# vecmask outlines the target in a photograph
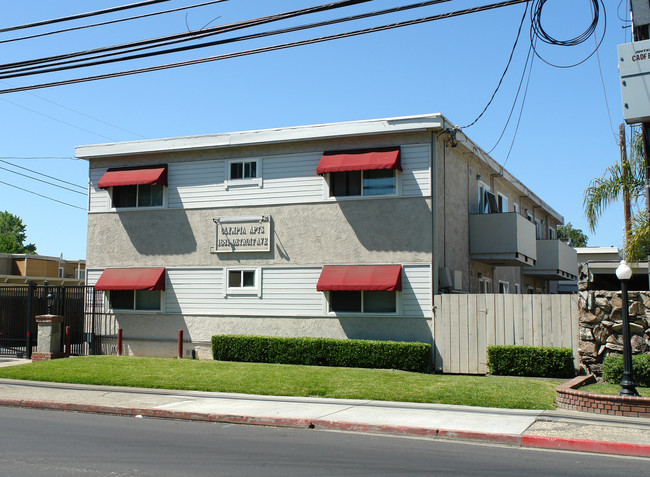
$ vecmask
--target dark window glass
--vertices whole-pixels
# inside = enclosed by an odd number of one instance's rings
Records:
[[[113,187],[113,192],[112,196],[113,200],[113,207],[117,208],[124,207],[136,207],[137,191],[137,186],[133,185],[134,186],[125,186]]]
[[[392,313],[396,312],[396,293],[388,291],[363,291],[363,311],[367,313]]]
[[[145,290],[137,290],[135,295],[136,301],[136,310],[160,310],[160,303],[161,295],[160,291],[154,290],[155,291]]]
[[[230,176],[231,179],[242,179],[243,177],[243,163],[231,163],[231,167]]]
[[[242,286],[242,276],[241,271],[237,270],[231,270],[230,272],[229,270],[228,286],[231,288],[238,288]]]
[[[248,162],[244,163],[244,178],[255,178],[257,177],[256,170],[256,165],[257,163],[253,161],[254,162]]]
[[[361,291],[330,291],[330,302],[331,310],[335,312],[361,312]]]
[[[368,170],[364,171],[363,188],[363,195],[378,195],[395,194],[395,174],[393,169],[384,169],[382,170]]]
[[[255,285],[255,271],[251,270],[241,272],[243,273],[243,287],[254,287]]]
[[[249,179],[257,177],[257,161],[251,161],[249,162],[231,162],[230,167],[230,180],[243,179]]]
[[[134,290],[114,290],[110,292],[110,303],[112,309],[121,309],[132,310],[134,307]]]
[[[356,196],[361,195],[361,171],[348,171],[344,172],[338,172],[330,173],[330,196]]]
[[[143,207],[162,206],[163,200],[163,185],[139,185],[138,188],[138,207]]]

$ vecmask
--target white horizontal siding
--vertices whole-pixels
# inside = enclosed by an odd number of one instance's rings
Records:
[[[168,164],[168,208],[187,208],[216,207],[215,198],[224,193],[225,167],[225,161],[208,161],[177,163]]]
[[[429,266],[403,266],[402,314],[405,316],[420,317],[432,317],[431,311],[432,307],[431,299],[432,295],[431,288],[431,270]]]
[[[425,144],[413,145],[402,146],[401,151],[402,177],[402,196],[407,197],[427,196],[431,194],[430,179],[430,168],[431,158],[430,145]]]
[[[165,312],[183,314],[253,316],[324,316],[324,293],[316,291],[316,285],[322,268],[279,268],[261,268],[262,292],[260,297],[254,294],[224,296],[224,268],[189,269],[175,269],[166,269]],[[431,304],[430,267],[426,266],[403,266],[402,316],[417,317],[430,316]],[[103,270],[87,270],[88,285],[95,285]]]
[[[90,195],[89,200],[89,212],[104,212],[110,210],[110,196],[107,190],[98,188],[97,184],[107,169],[104,168],[100,169],[90,169],[89,173],[89,177],[91,185],[89,192]]]

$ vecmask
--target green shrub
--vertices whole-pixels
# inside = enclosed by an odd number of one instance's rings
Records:
[[[214,360],[326,366],[393,369],[408,371],[425,372],[429,371],[431,358],[431,345],[417,342],[406,342],[313,338],[291,338],[239,335],[214,335],[212,339],[212,352]]]
[[[643,387],[650,387],[650,354],[632,355],[632,368],[633,378],[636,384]],[[605,358],[602,365],[603,379],[608,382],[614,384],[618,384],[622,381],[624,364],[622,355],[610,355]]]
[[[572,377],[575,372],[573,360],[573,351],[569,348],[522,346],[510,345],[508,346],[488,346],[488,366],[490,370],[490,374],[497,375],[540,377]]]

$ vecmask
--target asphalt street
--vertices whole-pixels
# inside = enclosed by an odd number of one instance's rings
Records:
[[[0,439],[0,474],[15,476],[126,475],[151,476],[206,475],[239,476],[259,475],[270,476],[376,476],[380,475],[537,476],[560,475],[572,476],[621,475],[646,475],[648,459],[480,444],[371,434],[237,425],[220,423],[192,422],[13,408],[0,408],[2,432]]]

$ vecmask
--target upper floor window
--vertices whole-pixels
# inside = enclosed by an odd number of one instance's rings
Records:
[[[487,277],[479,277],[479,293],[482,294],[488,294],[492,293],[492,279]]]
[[[497,193],[497,203],[499,212],[503,213],[508,212],[508,199],[504,195],[499,193],[498,195]]]
[[[367,196],[392,195],[397,193],[397,171],[401,170],[400,153],[400,147],[384,148],[347,151],[325,152],[321,158],[317,170],[318,174],[329,174],[329,188],[330,196],[336,197],[349,196]]]
[[[483,182],[479,182],[479,214],[494,213],[499,212],[499,207],[496,196],[492,193],[487,185]]]
[[[113,208],[146,207],[163,207],[164,195],[164,190],[167,185],[167,165],[158,165],[153,166],[120,168],[109,168],[98,182],[98,187],[104,189],[110,189]]]
[[[232,186],[250,186],[250,185],[262,187],[262,181],[261,160],[257,159],[248,159],[246,160],[233,160],[227,161],[227,178],[225,182],[226,189]]]
[[[549,236],[548,238],[552,240],[554,240],[556,238],[555,231],[552,227],[549,227],[548,232]]]
[[[329,177],[330,183],[330,196],[357,196],[388,195],[396,193],[396,179],[394,170],[365,170],[361,171],[332,172]]]
[[[513,203],[513,210],[515,213],[519,213],[519,207],[517,203]]]

